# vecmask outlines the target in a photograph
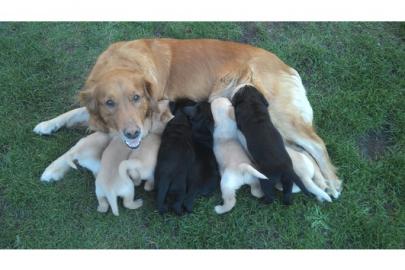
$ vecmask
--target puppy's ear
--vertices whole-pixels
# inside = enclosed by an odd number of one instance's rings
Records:
[[[229,106],[228,111],[228,115],[230,118],[231,119],[234,121],[236,121],[235,112],[234,108],[231,106]]]
[[[176,102],[172,101],[170,101],[169,104],[169,108],[172,114],[174,115],[177,109],[177,105]]]
[[[259,96],[262,103],[267,107],[269,106],[269,103],[268,102],[262,93],[261,93],[257,90],[259,92]]]
[[[158,103],[154,95],[154,88],[151,82],[147,80],[145,80],[144,83],[144,89],[145,95],[149,102],[151,108],[153,112],[158,112]]]

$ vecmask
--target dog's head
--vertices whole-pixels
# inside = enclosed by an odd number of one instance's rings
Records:
[[[210,105],[211,104],[206,101],[202,101],[204,102],[200,102],[193,106],[185,106],[183,109],[184,112],[189,118],[193,128],[194,129],[201,131],[205,131],[212,132],[214,127],[214,120],[212,114]]]
[[[214,99],[211,103],[211,109],[214,121],[216,126],[222,124],[220,123],[229,122],[235,122],[235,114],[234,109],[229,99],[222,97],[221,97]]]
[[[263,94],[258,91],[258,89],[253,86],[249,85],[247,85],[242,87],[233,95],[232,100],[232,104],[235,108],[243,102],[256,103],[260,102],[259,103],[268,108],[269,104]]]
[[[106,74],[91,87],[80,92],[79,97],[81,104],[87,107],[90,114],[90,127],[93,129],[106,132],[118,132],[121,136],[124,142],[131,148],[137,148],[140,144],[141,140],[148,132],[148,125],[145,125],[145,119],[150,117],[153,111],[158,111],[157,101],[153,96],[153,86],[151,82],[144,78],[144,76],[135,72],[127,70],[116,70]]]

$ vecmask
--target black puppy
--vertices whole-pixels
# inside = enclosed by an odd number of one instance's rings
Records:
[[[199,195],[209,197],[218,186],[220,181],[220,175],[217,162],[213,150],[213,137],[214,121],[209,102],[204,101],[192,106],[185,106],[183,110],[189,118],[192,126],[192,133],[193,145],[196,157],[190,174],[187,183],[187,194],[183,204],[187,212],[191,212],[195,198]]]
[[[194,166],[195,156],[192,139],[191,125],[187,117],[182,110],[178,109],[175,103],[170,103],[169,105],[174,116],[167,124],[162,134],[161,143],[158,154],[157,163],[155,169],[155,177],[157,208],[161,214],[166,213],[170,205],[176,214],[181,215],[183,212],[183,202],[185,198],[187,190],[187,178]]]
[[[238,129],[242,132],[246,139],[248,150],[257,165],[260,172],[267,176],[269,180],[260,179],[261,186],[265,196],[265,202],[269,203],[274,201],[274,184],[280,180],[283,187],[283,200],[284,204],[291,204],[291,196],[293,183],[297,184],[304,193],[308,195],[310,194],[303,184],[301,180],[296,174],[293,169],[292,161],[286,150],[282,137],[271,121],[268,111],[269,104],[263,95],[254,86],[244,86],[232,97],[232,103],[235,109],[235,113]]]

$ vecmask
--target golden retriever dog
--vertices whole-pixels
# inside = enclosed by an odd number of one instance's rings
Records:
[[[79,140],[72,148],[49,165],[45,170],[41,176],[41,180],[46,182],[53,181],[57,181],[61,179],[70,168],[77,169],[76,163],[86,168],[92,172],[95,177],[98,173],[101,165],[100,163],[102,154],[104,150],[107,146],[111,139],[110,135],[105,133],[100,132],[96,132]]]
[[[231,210],[236,205],[236,191],[244,184],[250,185],[252,195],[260,199],[264,195],[261,188],[258,178],[265,179],[269,179],[253,167],[247,153],[243,148],[238,138],[237,125],[235,119],[234,109],[230,101],[226,98],[218,97],[211,102],[211,109],[215,124],[213,135],[214,141],[214,145],[213,150],[218,163],[221,175],[221,179],[220,184],[223,201],[223,205],[218,205],[214,207],[217,214],[222,214]]]
[[[130,148],[127,147],[119,136],[115,136],[102,154],[100,170],[96,177],[95,185],[96,189],[96,194],[98,202],[98,211],[103,213],[107,212],[110,205],[112,211],[115,216],[119,216],[118,203],[118,197],[123,198],[123,206],[129,209],[136,209],[142,206],[143,202],[142,199],[134,200],[135,192],[134,184],[131,179],[119,177],[119,166],[122,161],[127,159],[130,153]]]
[[[153,190],[154,186],[154,172],[157,160],[158,151],[160,146],[161,139],[161,135],[167,123],[173,116],[170,111],[168,99],[167,100],[159,101],[158,108],[160,113],[153,113],[152,118],[152,122],[150,130],[147,136],[143,140],[139,148],[132,150],[128,159],[121,162],[119,166],[119,173],[121,178],[131,180],[134,182],[135,186],[139,186],[142,180],[146,180],[144,188],[147,192]]]
[[[144,122],[156,108],[157,101],[163,99],[187,98],[197,101],[223,96],[229,97],[235,86],[244,83],[250,83],[260,90],[270,103],[269,112],[274,123],[286,143],[298,145],[312,156],[331,189],[339,193],[341,189],[341,182],[335,174],[335,169],[330,160],[323,140],[315,133],[313,126],[313,113],[300,77],[297,71],[283,63],[277,56],[265,50],[248,45],[225,41],[204,39],[188,40],[164,39],[143,39],[112,44],[106,51],[102,53],[91,71],[79,96],[82,104],[86,109],[81,108],[40,124],[33,130],[39,134],[48,134],[64,126],[88,122],[92,129],[105,132],[115,131],[119,133],[123,141],[131,148],[137,148],[141,142],[142,134],[147,132]]]

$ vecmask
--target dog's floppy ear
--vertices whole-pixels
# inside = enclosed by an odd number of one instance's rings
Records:
[[[79,94],[79,100],[81,105],[86,107],[90,114],[89,125],[92,130],[95,130],[104,132],[108,132],[108,129],[105,123],[105,122],[100,115],[98,111],[98,106],[97,101],[95,97],[95,87],[91,87],[93,88],[89,88],[82,90]]]
[[[95,111],[97,106],[97,104],[96,100],[94,96],[94,87],[92,88],[85,89],[80,91],[79,96],[79,101],[81,105],[86,107],[89,112]]]
[[[154,95],[154,91],[155,93],[153,86],[151,82],[147,80],[145,80],[144,83],[144,90],[146,98],[149,100],[150,108],[151,108],[153,112],[158,112],[158,103]]]

